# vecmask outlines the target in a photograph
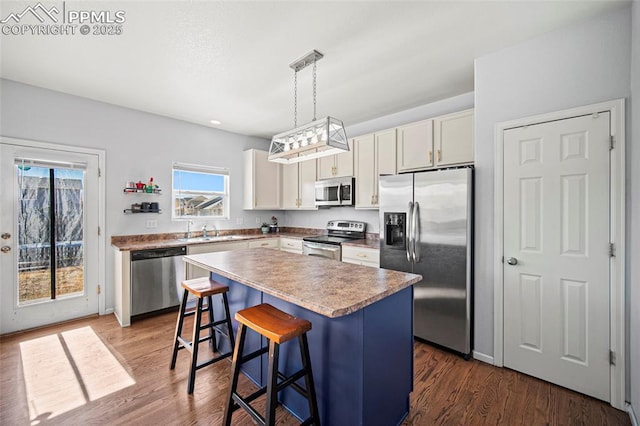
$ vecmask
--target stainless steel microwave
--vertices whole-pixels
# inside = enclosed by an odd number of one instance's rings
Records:
[[[351,206],[355,205],[355,178],[351,177],[346,177],[344,178],[328,179],[315,182],[315,205],[320,207],[329,206]]]

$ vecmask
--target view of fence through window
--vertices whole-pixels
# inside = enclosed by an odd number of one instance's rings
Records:
[[[174,165],[173,172],[173,201],[174,205],[173,218],[180,218],[205,217],[220,218],[228,216],[228,174],[224,171],[211,168],[190,166],[180,166]]]
[[[18,244],[19,248],[18,265],[18,304],[25,304],[84,293],[83,219],[84,181],[84,170],[30,166],[23,164],[16,164],[18,191]]]

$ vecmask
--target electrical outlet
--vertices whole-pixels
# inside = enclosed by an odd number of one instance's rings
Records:
[[[256,217],[255,222],[257,224],[261,224],[263,222],[261,218],[262,217]]]
[[[243,217],[239,217],[237,218],[236,219],[236,224],[238,225],[242,225],[243,223]]]
[[[146,220],[146,228],[157,228],[158,222],[157,224],[157,220],[153,219],[149,219],[151,220]]]

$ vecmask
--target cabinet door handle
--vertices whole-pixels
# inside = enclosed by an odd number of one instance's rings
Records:
[[[358,257],[365,258],[368,256],[364,253],[357,253],[356,256]]]
[[[428,155],[429,157],[429,162],[432,162],[433,161],[433,157],[432,153],[433,155],[432,151],[429,151]]]
[[[439,148],[437,151],[437,161],[440,162],[441,160],[441,151]]]

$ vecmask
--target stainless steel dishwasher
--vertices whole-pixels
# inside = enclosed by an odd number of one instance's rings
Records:
[[[186,253],[186,246],[135,251],[131,252],[131,313],[132,317],[173,307],[179,305],[178,291],[181,285],[181,281],[185,279],[185,266],[182,258]]]

